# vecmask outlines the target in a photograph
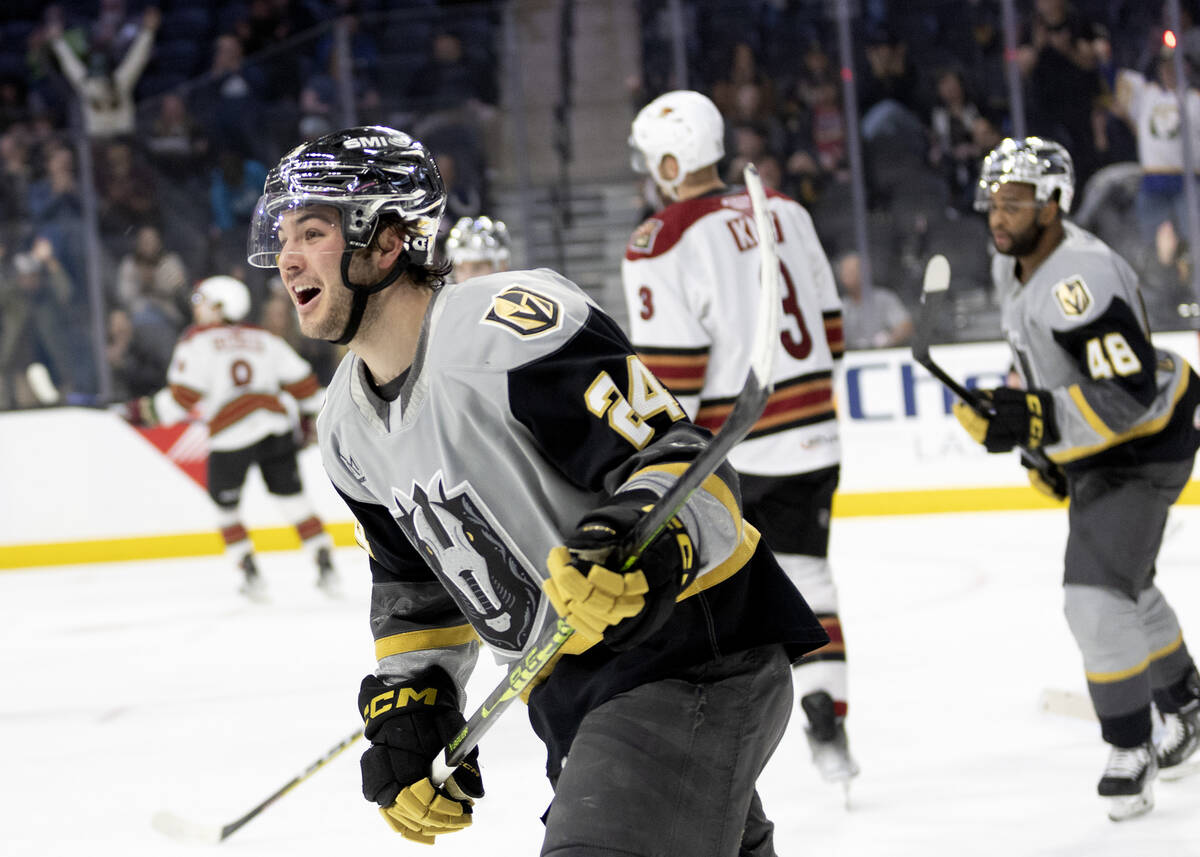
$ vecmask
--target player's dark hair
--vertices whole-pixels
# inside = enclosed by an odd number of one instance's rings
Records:
[[[406,260],[402,274],[415,286],[436,290],[444,286],[452,271],[452,265],[445,256],[433,259],[426,265],[419,265]],[[388,213],[381,216],[372,241],[372,246],[378,246],[378,237],[382,231],[390,229],[394,231],[403,239],[407,239],[414,234],[398,216]]]

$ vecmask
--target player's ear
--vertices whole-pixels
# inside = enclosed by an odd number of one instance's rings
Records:
[[[404,247],[404,238],[399,229],[392,225],[388,225],[379,230],[375,243],[375,248],[379,255],[378,260],[380,268],[386,270],[391,268],[399,257]]]
[[[1058,218],[1060,210],[1057,197],[1054,197],[1042,204],[1038,210],[1037,215],[1037,220],[1040,226],[1049,226],[1054,220]]]

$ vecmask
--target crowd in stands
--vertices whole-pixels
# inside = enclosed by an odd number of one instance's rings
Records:
[[[253,297],[252,319],[286,338],[312,362],[324,382],[331,376],[337,354],[330,345],[301,340],[286,294],[264,273],[245,264],[245,234],[269,166],[294,145],[354,121],[407,128],[429,144],[446,172],[455,215],[483,213],[490,204],[483,140],[495,121],[498,3],[445,0],[12,0],[4,0],[0,23],[0,409],[36,405],[39,397],[26,376],[30,364],[43,364],[66,401],[94,402],[105,360],[114,400],[143,395],[162,387],[173,344],[192,320],[190,298],[194,283],[215,274],[233,274],[249,284]],[[85,224],[93,204],[99,247],[91,246]],[[97,304],[89,284],[99,281],[104,323],[94,322]]]
[[[244,263],[244,234],[267,169],[286,149],[354,120],[405,127],[432,148],[449,187],[446,222],[491,211],[486,154],[498,123],[497,60],[499,0],[7,0],[0,19],[0,409],[36,403],[25,369],[41,362],[64,394],[95,397],[105,352],[115,398],[161,387],[171,344],[190,321],[191,284],[211,274],[234,274],[252,287],[254,320],[273,326],[327,374],[336,358],[326,345],[300,343],[271,279]],[[736,181],[745,160],[754,160],[766,181],[809,207],[829,257],[914,308],[925,259],[939,251],[951,258],[955,291],[989,294],[986,222],[971,210],[979,158],[1013,130],[999,0],[863,0],[852,23],[857,122],[864,164],[869,257],[858,260],[844,83],[832,4],[823,0],[640,0],[643,67],[633,82],[635,107],[678,84],[673,78],[674,8],[683,8],[688,85],[709,93],[728,121],[726,179]],[[1164,52],[1165,0],[1017,0],[1019,64],[1027,132],[1057,138],[1071,150],[1078,170],[1075,219],[1121,251],[1141,274],[1153,323],[1160,327],[1190,325],[1199,314],[1192,291],[1192,255],[1186,223],[1173,54]],[[1177,42],[1191,91],[1187,108],[1197,153],[1200,143],[1200,0],[1181,0],[1184,23]],[[906,329],[891,299],[874,313],[892,326],[866,341],[893,342]],[[94,203],[99,247],[91,247],[86,226]],[[91,284],[100,281],[102,322]]]
[[[853,4],[862,14],[853,21],[854,78],[867,200],[871,283],[897,294],[910,309],[917,303],[925,259],[939,251],[951,258],[954,290],[990,293],[987,223],[972,210],[980,158],[1013,129],[999,0],[912,0]],[[1077,171],[1075,219],[1120,250],[1141,274],[1153,325],[1187,328],[1196,312],[1182,180],[1182,146],[1171,51],[1163,46],[1168,10],[1164,0],[1018,0],[1017,57],[1027,132],[1060,140],[1072,153]],[[736,184],[745,160],[756,161],[764,178],[809,207],[828,255],[835,260],[857,251],[838,33],[830,5],[802,0],[687,0],[683,3],[689,86],[708,93],[727,121],[725,179]],[[664,0],[640,0],[645,64],[634,89],[635,108],[678,84],[671,72],[672,5]],[[1181,0],[1183,23],[1176,42],[1188,74],[1190,120],[1197,159],[1200,151],[1200,3]]]

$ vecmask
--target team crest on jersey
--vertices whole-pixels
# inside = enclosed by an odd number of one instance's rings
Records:
[[[1083,316],[1093,304],[1093,298],[1081,276],[1075,276],[1057,283],[1053,288],[1053,293],[1061,311],[1068,320]]]
[[[447,491],[442,473],[438,470],[425,488],[414,483],[410,495],[393,488],[394,515],[409,539],[446,586],[448,591],[484,641],[502,650],[520,652],[530,637],[541,593],[539,585],[469,485],[464,482]]]
[[[663,226],[663,221],[655,218],[650,218],[642,223],[634,232],[629,243],[629,249],[635,253],[652,254],[656,237]]]
[[[561,305],[556,301],[520,285],[513,285],[496,295],[483,321],[500,326],[522,338],[529,338],[542,335],[557,329],[561,323],[562,313]]]

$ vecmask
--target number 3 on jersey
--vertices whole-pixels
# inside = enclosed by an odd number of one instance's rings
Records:
[[[684,417],[683,409],[663,385],[637,357],[631,355],[627,359],[628,390],[622,394],[613,378],[606,372],[601,372],[593,381],[584,394],[586,406],[596,417],[606,417],[610,427],[637,449],[643,448],[656,432],[646,421],[660,412],[666,412],[673,422]]]
[[[782,311],[784,315],[780,337],[783,347],[793,359],[802,360],[808,357],[812,350],[813,340],[804,318],[794,280],[787,266],[781,260],[780,267],[782,278]],[[650,320],[655,314],[652,288],[643,284],[638,291],[641,308],[639,315],[644,320]],[[793,321],[795,329],[791,329]]]

